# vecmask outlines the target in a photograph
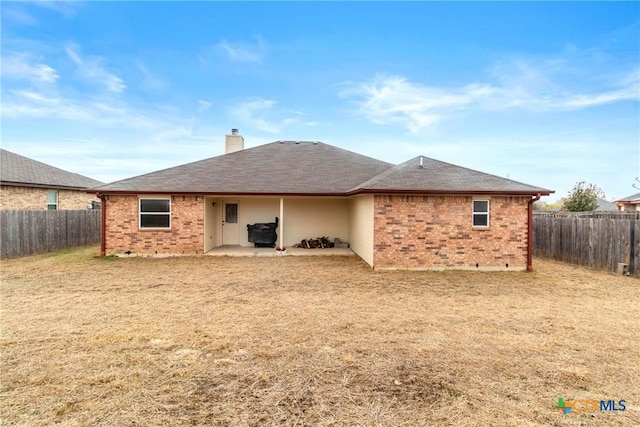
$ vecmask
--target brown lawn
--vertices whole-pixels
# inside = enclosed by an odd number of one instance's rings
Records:
[[[356,257],[216,258],[212,257],[96,259],[97,248],[93,247],[2,262],[1,302],[2,308],[0,416],[3,425],[87,425],[354,426],[485,425],[508,426],[640,425],[640,280],[549,261],[535,260],[535,273],[427,272],[375,272]],[[626,400],[625,412],[573,411],[566,416],[553,408],[559,397],[566,399]]]

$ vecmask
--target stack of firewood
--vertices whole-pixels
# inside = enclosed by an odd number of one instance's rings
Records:
[[[334,248],[334,243],[330,241],[329,237],[324,237],[319,237],[315,239],[304,239],[299,243],[294,245],[294,247],[299,248],[313,249],[320,248]]]

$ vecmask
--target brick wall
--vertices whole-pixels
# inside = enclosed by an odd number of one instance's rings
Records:
[[[204,198],[200,196],[171,196],[171,230],[149,230],[139,229],[138,196],[122,196],[108,195],[106,202],[106,254],[130,252],[138,254],[202,254],[204,249]]]
[[[485,229],[472,227],[472,202],[474,198],[470,196],[417,196],[377,195],[374,199],[374,264],[375,268],[399,268],[468,269],[482,268],[526,269],[527,253],[527,207],[528,197],[477,197],[490,200],[490,227]]]
[[[0,192],[0,210],[47,210],[47,197],[49,189],[42,188],[15,186],[8,186],[2,185]],[[63,190],[58,190],[58,210],[84,210],[93,201],[100,201],[93,195],[83,191]]]

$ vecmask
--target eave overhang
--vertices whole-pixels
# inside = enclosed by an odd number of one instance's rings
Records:
[[[46,184],[28,183],[18,182],[4,181],[0,181],[0,185],[5,186],[30,187],[34,188],[55,189],[67,190],[80,191],[87,191],[87,189],[87,187],[77,187],[67,186],[55,184]],[[93,191],[88,191],[89,192],[93,193]]]
[[[253,192],[187,191],[178,190],[174,191],[140,190],[133,191],[129,190],[108,190],[102,191],[98,189],[86,191],[90,193],[105,195],[145,195],[208,196],[278,196],[313,197],[340,197],[353,196],[361,194],[378,194],[429,195],[480,195],[535,196],[538,194],[546,196],[555,192],[551,190],[520,191],[499,190],[418,190],[386,189],[382,190],[374,189],[359,189],[346,192],[315,192],[311,193],[297,192]]]

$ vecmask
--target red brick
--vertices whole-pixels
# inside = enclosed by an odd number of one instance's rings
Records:
[[[138,223],[138,197],[109,195],[106,202],[106,253],[123,253],[127,251],[144,254],[202,254],[204,247],[204,201],[202,196],[171,196],[171,229],[165,230],[140,229]]]
[[[490,196],[490,228],[473,228],[472,223],[472,196],[412,196],[388,195],[374,197],[374,267],[382,268],[475,268],[477,263],[482,268],[509,268],[521,269],[526,268],[527,254],[527,213],[528,197]]]

